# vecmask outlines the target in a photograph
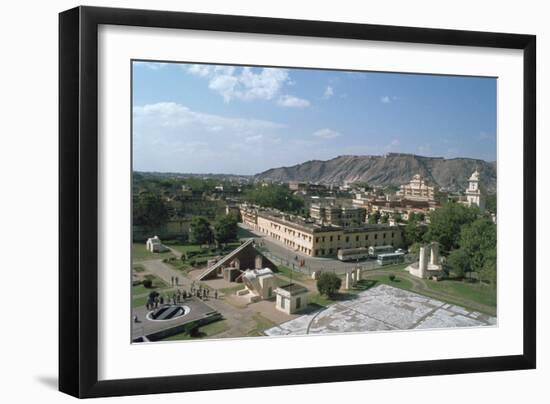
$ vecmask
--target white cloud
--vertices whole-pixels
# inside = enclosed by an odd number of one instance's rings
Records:
[[[385,104],[391,103],[400,99],[400,97],[394,96],[385,95],[380,98],[380,101],[383,103],[387,103]]]
[[[192,65],[183,67],[190,73],[201,77],[205,77],[210,74],[212,70],[211,66],[207,65],[194,64]]]
[[[311,103],[307,100],[290,95],[283,95],[278,99],[277,103],[279,106],[291,108],[302,108],[309,107]]]
[[[257,130],[283,128],[286,126],[274,122],[254,119],[230,118],[218,115],[201,113],[194,111],[183,105],[172,102],[162,102],[154,104],[150,104],[143,106],[137,106],[133,108],[134,125],[143,128],[164,128],[193,129],[194,133],[206,131],[215,133],[224,132],[229,132],[233,135],[241,134],[244,136],[253,134],[257,134]]]
[[[334,91],[332,87],[331,86],[327,86],[324,92],[323,99],[328,99],[330,98],[334,95]]]
[[[201,77],[208,78],[209,82],[208,84],[209,88],[217,92],[223,97],[225,102],[229,102],[234,99],[247,100],[245,101],[258,100],[272,100],[278,96],[283,85],[290,82],[287,70],[275,68],[265,68],[257,69],[249,67],[238,68],[230,66],[192,65],[186,67],[186,71],[191,74]]]
[[[253,159],[255,168],[265,163],[267,157],[280,158],[278,153],[274,153],[272,147],[281,141],[281,137],[286,135],[287,126],[279,123],[265,120],[230,117],[199,112],[184,105],[172,102],[161,102],[159,103],[133,107],[133,144],[134,168],[141,170],[178,171],[183,172],[246,172],[254,169],[250,165]]]
[[[329,128],[324,128],[314,132],[313,135],[314,136],[324,139],[332,139],[341,136],[341,133],[338,132]]]
[[[209,83],[209,88],[216,91],[221,94],[226,102],[228,102],[235,97],[235,89],[238,83],[238,79],[236,77],[229,75],[220,75],[212,78]]]

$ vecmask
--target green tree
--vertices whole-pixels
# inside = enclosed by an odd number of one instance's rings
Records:
[[[218,218],[214,225],[214,235],[215,241],[219,244],[227,243],[227,242],[236,240],[237,238],[238,221],[236,216],[230,214]]]
[[[203,245],[212,243],[213,239],[213,235],[209,221],[205,217],[201,216],[195,216],[192,220],[189,226],[189,238],[191,243]]]
[[[134,195],[133,200],[133,207],[132,211],[134,224],[142,226],[150,230],[160,227],[168,221],[168,210],[163,198],[155,194],[146,192],[138,195]]]
[[[471,269],[479,274],[485,269],[490,270],[490,259],[496,258],[496,243],[497,237],[496,230],[496,226],[489,218],[483,217],[476,220],[469,225],[463,227],[460,234],[460,248],[469,256]],[[485,267],[487,263],[489,267]]]
[[[491,213],[497,214],[497,195],[495,194],[488,194],[486,200],[486,209]]]
[[[471,271],[470,262],[470,258],[467,252],[462,249],[456,249],[451,252],[447,258],[447,264],[453,273],[455,277],[460,278],[464,277],[465,274]]]
[[[430,222],[427,233],[424,237],[425,241],[436,241],[440,243],[443,252],[449,252],[454,249],[458,248],[462,226],[470,224],[475,221],[479,214],[478,208],[470,208],[458,203],[449,203],[438,209],[430,213]]]
[[[419,242],[414,242],[408,249],[408,253],[413,260],[418,260],[420,248],[423,245]]]
[[[382,214],[384,215],[381,215],[380,219],[380,223],[385,224],[387,224],[389,220],[389,218],[387,214]]]
[[[496,249],[487,251],[485,258],[484,266],[479,271],[479,276],[480,280],[491,284],[496,287],[497,272],[496,253]]]
[[[317,288],[320,294],[324,295],[329,297],[334,295],[340,289],[342,280],[335,274],[331,272],[322,272],[317,281]]]
[[[403,233],[403,240],[406,246],[410,246],[414,244],[422,241],[427,229],[425,225],[418,224],[416,221],[410,221],[404,226]]]
[[[408,222],[412,222],[419,223],[424,221],[425,219],[425,214],[422,212],[411,212],[408,216]]]
[[[244,199],[249,202],[265,207],[271,207],[283,211],[295,213],[300,211],[304,206],[304,201],[294,196],[288,188],[288,187],[280,185],[269,185],[265,186],[261,185],[248,190],[244,194]]]
[[[381,216],[379,211],[376,211],[368,215],[368,223],[371,224],[377,224],[380,219]]]

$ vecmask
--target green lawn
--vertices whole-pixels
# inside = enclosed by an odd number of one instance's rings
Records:
[[[239,290],[243,289],[246,287],[242,284],[237,284],[239,285],[235,286],[224,288],[219,289],[219,292],[223,293],[224,295],[228,295],[233,294]]]
[[[450,296],[465,299],[496,308],[497,300],[496,288],[488,285],[477,283],[470,283],[458,280],[450,280],[436,281],[426,280],[427,283],[430,289],[438,292],[445,293]]]
[[[326,307],[337,302],[337,301],[330,298],[326,296],[322,295],[317,292],[311,294],[308,298],[308,304],[318,305],[321,306]]]
[[[366,290],[371,288],[379,284],[384,284],[398,288],[409,290],[413,289],[413,285],[411,281],[402,276],[398,273],[393,273],[396,277],[393,281],[389,279],[389,274],[378,275],[374,275],[368,276],[363,279],[357,283],[356,289],[362,290]]]
[[[165,258],[173,255],[168,251],[160,253],[152,253],[146,250],[145,243],[133,243],[132,256],[134,262],[146,260],[151,259]]]
[[[146,303],[148,298],[147,295],[140,295],[142,296],[137,296],[132,298],[132,306],[133,308],[141,306],[145,306]]]
[[[182,253],[193,252],[198,252],[207,248],[202,248],[198,245],[195,245],[181,244],[174,243],[170,245],[170,247]]]
[[[169,285],[159,278],[153,275],[149,274],[144,277],[150,279],[151,279],[153,283],[153,288],[146,288],[141,284],[132,287],[132,307],[142,306],[146,303],[149,292],[155,291],[159,292],[169,288]]]

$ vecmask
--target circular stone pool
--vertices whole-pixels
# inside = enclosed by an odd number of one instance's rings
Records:
[[[188,306],[176,305],[164,305],[156,310],[152,311],[147,314],[146,318],[151,321],[166,321],[173,320],[179,318],[188,314],[191,310]]]

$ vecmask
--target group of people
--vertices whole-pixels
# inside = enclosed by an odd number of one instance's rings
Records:
[[[146,310],[153,310],[165,304],[177,304],[184,303],[186,299],[194,297],[201,299],[208,299],[210,296],[210,289],[202,286],[195,287],[195,283],[194,280],[188,292],[186,289],[180,290],[179,288],[170,295],[161,295],[155,291],[150,293],[146,302]],[[218,292],[215,288],[213,294],[214,299],[218,299]],[[172,281],[177,283],[178,278],[173,276]]]

